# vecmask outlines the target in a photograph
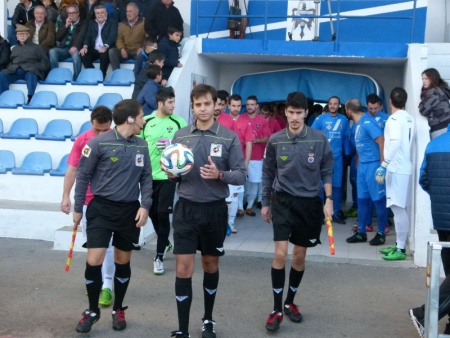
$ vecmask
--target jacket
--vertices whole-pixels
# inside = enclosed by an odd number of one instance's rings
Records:
[[[163,69],[163,78],[167,80],[170,76],[174,68],[178,66],[178,55],[179,57],[178,49],[178,45],[176,42],[169,40],[167,37],[163,37],[161,41],[158,44],[158,50],[164,53],[165,56]]]
[[[39,29],[39,34],[38,38],[39,44],[44,50],[48,54],[48,50],[56,46],[55,39],[55,26],[53,22],[45,18],[40,30]],[[31,20],[26,23],[26,25],[30,30],[30,38],[32,39],[35,34],[36,30],[35,20]]]
[[[140,48],[142,48],[145,37],[146,39],[146,34],[144,28],[144,18],[139,17],[136,23],[131,27],[126,19],[119,24],[117,37],[116,44],[116,48],[120,49],[125,48],[129,52],[136,52]]]
[[[2,70],[4,74],[9,75],[16,73],[17,69],[20,67],[25,71],[30,72],[36,75],[41,79],[44,79],[50,67],[49,59],[41,46],[34,44],[29,38],[23,45],[19,44],[14,47],[11,53],[11,61],[8,65],[6,69]]]
[[[108,44],[109,48],[114,47],[117,36],[117,26],[118,24],[116,20],[109,18],[105,22],[101,31],[101,35],[104,46]],[[90,20],[88,25],[87,32],[84,39],[84,45],[88,46],[89,49],[95,49],[95,43],[98,33],[98,23],[94,20]]]
[[[419,105],[419,110],[420,114],[428,119],[428,123],[430,127],[430,132],[441,129],[446,128],[450,120],[450,106],[449,102],[450,96],[450,88],[446,87],[433,87],[423,92],[421,96],[421,101]]]
[[[75,47],[79,50],[82,48],[87,29],[88,22],[80,17],[78,24],[76,24],[74,32],[68,48]],[[58,48],[65,48],[65,43],[67,39],[69,34],[70,26],[66,28],[64,24],[63,24],[58,27],[56,34],[56,41],[60,42]]]
[[[167,30],[170,25],[177,28],[183,33],[183,20],[179,10],[175,7],[173,3],[168,8],[160,2],[153,7],[149,9],[145,15],[146,19],[145,26],[145,30],[149,37],[153,39],[160,41],[162,38],[167,36]]]
[[[431,141],[426,148],[424,157],[420,171],[419,185],[430,195],[432,216],[433,220],[433,226],[435,230],[450,231],[450,150],[449,146],[450,142],[450,127],[447,132],[439,136]]]
[[[156,95],[158,91],[161,87],[155,80],[149,79],[140,92],[137,97],[137,101],[142,104],[144,112],[144,116],[150,115],[153,111],[157,109],[158,107],[156,100]]]
[[[39,2],[34,0],[32,0],[30,9],[27,11],[24,5],[20,3],[18,3],[14,11],[13,18],[12,16],[11,22],[13,27],[16,27],[17,24],[24,25],[29,21],[33,20],[34,18],[34,7],[42,3]]]
[[[0,38],[0,69],[2,69],[6,68],[10,61],[11,51],[11,47],[8,41],[1,37]]]

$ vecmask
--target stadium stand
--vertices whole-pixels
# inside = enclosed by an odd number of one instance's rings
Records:
[[[11,108],[15,109],[20,106],[23,106],[25,103],[25,96],[23,92],[19,90],[7,90],[1,94],[0,97],[0,108]]]
[[[11,171],[15,166],[15,157],[13,152],[8,150],[0,150],[0,174],[6,174],[6,172]]]
[[[50,72],[47,77],[44,81],[39,81],[40,84],[64,85],[66,85],[66,83],[70,83],[73,77],[73,75],[70,69],[66,68],[55,68],[50,70]]]
[[[131,86],[135,81],[135,76],[133,71],[129,69],[124,69],[120,68],[122,69],[117,69],[113,71],[109,79],[103,83],[105,87],[106,86]]]
[[[83,110],[87,108],[90,108],[90,98],[88,94],[84,92],[73,92],[69,94],[68,94],[64,100],[63,104],[60,106],[56,107],[57,110]]]
[[[11,170],[12,174],[17,175],[38,175],[42,176],[47,173],[52,169],[52,159],[49,153],[45,152],[30,152],[25,158],[22,164],[19,168],[14,168]]]
[[[38,133],[38,128],[37,121],[32,118],[20,118],[15,120],[12,125],[10,129],[7,133],[2,133],[0,136],[1,138],[10,139],[29,139],[34,136]]]
[[[71,81],[72,86],[73,85],[98,85],[98,84],[103,82],[103,75],[101,71],[99,69],[95,68],[89,68],[87,69],[83,69],[80,73],[76,81]]]
[[[36,92],[33,96],[29,104],[23,106],[24,109],[49,109],[54,108],[58,105],[58,101],[57,96],[54,91],[39,91],[41,92]]]
[[[50,176],[65,176],[68,166],[67,160],[69,156],[69,154],[65,154],[67,155],[64,155],[59,164],[57,168],[55,169],[50,170]]]
[[[43,133],[41,134],[36,134],[35,137],[36,140],[45,140],[64,141],[68,138],[72,138],[73,132],[72,125],[70,121],[62,119],[56,119],[51,121],[47,124]]]
[[[112,110],[115,104],[123,100],[122,96],[120,94],[116,93],[105,93],[100,96],[95,105],[94,108],[102,105],[107,107],[111,109]]]

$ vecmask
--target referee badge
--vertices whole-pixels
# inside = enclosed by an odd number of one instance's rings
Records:
[[[222,157],[222,144],[220,144],[212,143],[211,145],[210,152],[210,156],[215,157]]]
[[[312,162],[313,164],[315,160],[314,156],[314,153],[308,153],[308,163],[312,164]]]
[[[86,157],[87,158],[89,158],[91,152],[91,148],[86,144],[82,151],[82,155]]]
[[[136,154],[135,165],[139,167],[143,167],[144,165],[144,155],[142,154]]]

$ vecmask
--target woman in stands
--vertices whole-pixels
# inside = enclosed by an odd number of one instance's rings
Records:
[[[421,95],[421,101],[419,105],[419,110],[421,115],[427,117],[430,128],[430,138],[433,139],[447,131],[447,127],[450,122],[450,105],[449,101],[450,97],[450,89],[445,81],[441,77],[438,71],[432,67],[423,71],[422,78],[423,85]]]

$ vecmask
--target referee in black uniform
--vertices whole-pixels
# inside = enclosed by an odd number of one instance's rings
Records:
[[[195,164],[193,169],[187,174],[179,179],[178,193],[180,197],[175,207],[173,217],[174,241],[174,253],[176,257],[176,274],[175,289],[178,313],[179,330],[172,332],[172,337],[185,338],[189,337],[189,316],[192,299],[192,277],[194,269],[194,261],[196,250],[201,251],[204,274],[203,280],[204,300],[204,308],[202,338],[216,338],[212,314],[219,278],[218,264],[220,256],[224,255],[224,242],[228,225],[228,209],[225,200],[229,195],[228,184],[241,185],[245,183],[246,175],[245,162],[237,134],[216,122],[214,118],[214,111],[217,98],[216,90],[210,86],[201,84],[194,87],[191,93],[191,102],[193,113],[196,119],[195,123],[177,131],[171,143],[181,143],[193,150]]]
[[[85,280],[89,301],[89,308],[83,312],[81,319],[76,327],[76,332],[85,333],[90,332],[92,325],[101,318],[98,305],[102,282],[101,267],[112,235],[112,244],[115,250],[114,302],[112,316],[114,330],[122,330],[126,328],[125,313],[126,308],[122,305],[131,275],[130,261],[131,251],[140,249],[139,244],[140,227],[146,224],[151,203],[152,187],[152,175],[147,142],[143,139],[135,136],[140,133],[145,122],[141,105],[136,100],[123,100],[113,108],[113,120],[116,126],[113,130],[93,138],[83,149],[77,172],[73,220],[75,224],[79,224],[82,217],[83,208],[87,187],[90,182],[94,198],[89,204],[86,212],[87,226],[87,260],[85,274]]]
[[[307,127],[304,122],[307,115],[308,104],[305,95],[299,92],[293,92],[288,95],[286,101],[286,114],[288,127],[272,135],[268,141],[263,168],[263,194],[261,214],[264,220],[269,223],[272,217],[275,246],[275,250],[271,272],[274,301],[273,310],[266,322],[266,329],[272,332],[277,331],[283,319],[283,312],[295,323],[301,322],[302,316],[294,302],[294,298],[304,273],[307,247],[313,247],[320,243],[320,234],[324,216],[331,218],[333,214],[332,191],[332,180],[333,156],[330,145],[325,135],[320,131]],[[294,244],[292,256],[292,264],[289,275],[289,289],[283,306],[282,301],[285,278],[285,266],[288,253],[288,241]],[[324,186],[326,198],[324,207],[320,198],[321,186],[322,181]],[[273,200],[270,208],[270,197],[273,191]]]

